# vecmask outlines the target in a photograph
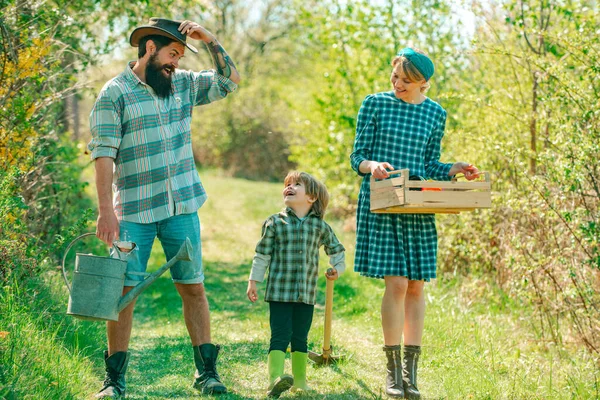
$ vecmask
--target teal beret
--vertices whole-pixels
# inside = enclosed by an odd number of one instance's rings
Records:
[[[417,69],[424,77],[427,82],[433,75],[435,70],[434,65],[431,59],[427,56],[423,54],[419,53],[415,51],[411,48],[405,48],[398,52],[396,56],[402,56],[409,60]]]

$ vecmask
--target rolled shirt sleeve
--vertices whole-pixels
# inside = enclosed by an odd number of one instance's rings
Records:
[[[103,89],[97,99],[90,114],[90,127],[92,139],[88,145],[91,155],[92,160],[102,157],[109,157],[113,159],[117,157],[118,151],[122,138],[122,114],[119,107],[111,97],[108,90]]]
[[[196,72],[190,71],[184,71],[187,73],[191,83],[191,88],[190,92],[192,104],[196,106],[206,104],[223,99],[230,93],[234,92],[237,88],[237,84],[225,77],[219,74],[214,70],[207,70],[205,71]]]

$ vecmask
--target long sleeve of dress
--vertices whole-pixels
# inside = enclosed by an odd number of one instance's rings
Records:
[[[366,160],[370,160],[372,152],[372,148],[374,140],[376,128],[376,114],[375,101],[372,95],[368,95],[364,100],[359,111],[357,119],[356,133],[353,151],[350,156],[351,166],[356,173],[361,176],[367,175],[359,171],[360,163]]]
[[[447,113],[444,111],[441,115],[438,124],[434,129],[428,141],[425,153],[425,165],[426,179],[445,180],[449,180],[452,178],[448,174],[453,164],[442,163],[439,161],[441,150],[441,141],[444,135],[446,122]]]

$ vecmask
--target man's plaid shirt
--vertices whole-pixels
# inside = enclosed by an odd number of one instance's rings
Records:
[[[270,260],[265,297],[265,301],[292,302],[315,304],[319,261],[319,248],[324,245],[326,254],[330,256],[342,253],[339,258],[343,261],[344,248],[329,225],[311,211],[303,220],[299,219],[291,208],[287,207],[284,211],[269,217],[262,226],[262,236],[256,247],[257,256]]]
[[[102,157],[114,158],[115,168],[113,184],[115,213],[118,219],[139,223],[152,223],[176,215],[195,212],[205,201],[207,197],[195,167],[191,143],[191,123],[193,107],[222,99],[237,88],[236,84],[213,71],[194,72],[177,69],[173,75],[173,94],[165,98],[159,98],[150,86],[140,81],[131,68],[134,63],[130,63],[121,74],[108,82],[101,91],[91,112],[90,121],[92,139],[88,146],[93,160]]]

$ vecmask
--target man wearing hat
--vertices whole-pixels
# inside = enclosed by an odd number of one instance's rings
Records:
[[[206,394],[226,393],[216,369],[216,362],[220,347],[211,343],[209,310],[203,284],[204,278],[201,259],[200,224],[197,212],[207,197],[195,167],[191,143],[191,120],[193,107],[222,99],[237,88],[240,77],[235,65],[213,34],[200,25],[190,21],[176,21],[160,18],[151,18],[148,24],[135,29],[130,36],[130,45],[138,48],[138,60],[128,63],[124,72],[109,81],[100,92],[90,115],[92,139],[88,146],[95,164],[99,208],[96,235],[110,246],[116,240],[134,242],[133,250],[127,255],[127,273],[123,293],[142,281],[155,237],[159,237],[167,259],[171,259],[188,236],[194,247],[193,261],[180,261],[171,268],[172,279],[182,299],[184,319],[191,339],[196,370],[194,387]],[[106,368],[106,378],[97,398],[119,398],[125,396],[125,374],[129,359],[128,348],[132,327],[134,301],[120,313],[118,322],[107,321],[108,350],[104,352]],[[215,63],[215,69],[198,72],[180,70],[177,65],[187,49],[196,54],[198,49],[186,42],[187,37],[204,42]]]

